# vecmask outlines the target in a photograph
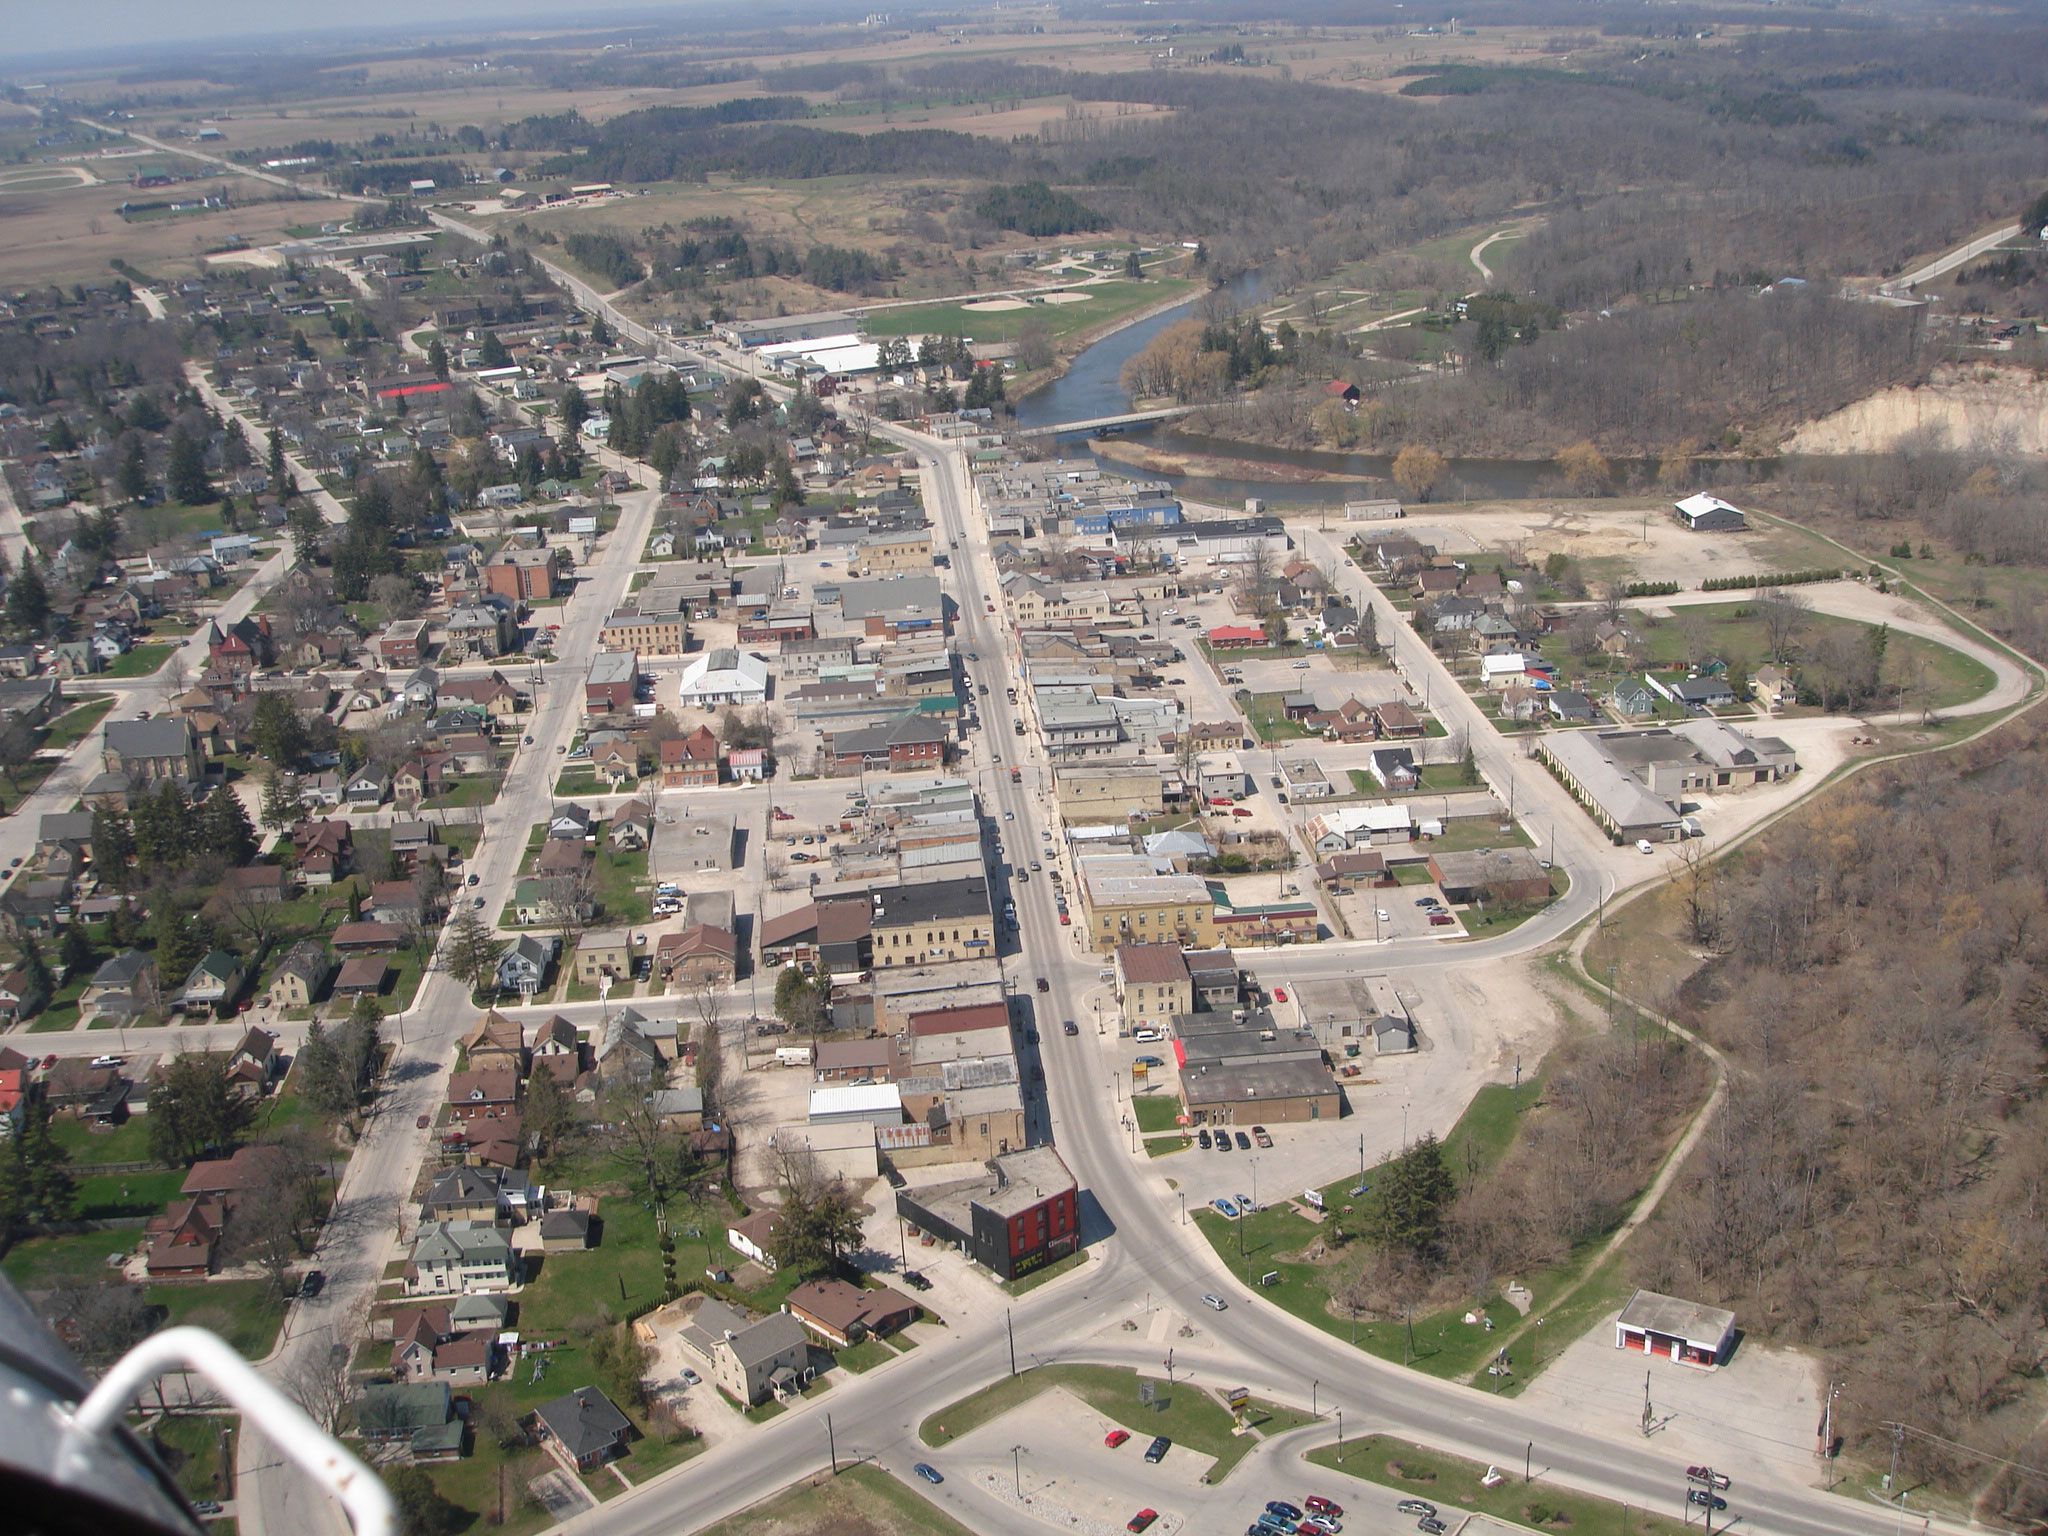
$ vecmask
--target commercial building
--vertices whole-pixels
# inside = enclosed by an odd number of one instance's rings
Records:
[[[754,348],[786,342],[827,340],[833,338],[852,338],[858,335],[858,323],[845,312],[828,311],[748,320],[732,320],[719,325],[714,332],[720,340],[737,347]]]
[[[630,651],[601,651],[593,659],[586,674],[585,689],[585,712],[591,715],[629,713],[635,700],[639,673],[637,653]]]
[[[1291,989],[1291,1003],[1300,1028],[1312,1033],[1327,1054],[1357,1056],[1368,1047],[1376,1054],[1403,1054],[1417,1049],[1417,1034],[1409,1008],[1388,978],[1379,975],[1295,982]]]
[[[769,670],[766,662],[756,655],[734,648],[718,648],[704,653],[686,665],[680,682],[679,701],[683,707],[712,708],[727,705],[751,706],[763,703],[768,694]]]
[[[1752,736],[1714,719],[1691,719],[1665,729],[1549,732],[1539,748],[1564,784],[1602,827],[1619,840],[1675,841],[1682,836],[1680,798],[1686,795],[1745,788],[1786,778],[1798,767],[1792,748],[1780,738]]]
[[[1309,1122],[1340,1117],[1344,1099],[1319,1041],[1307,1030],[1282,1027],[1268,1012],[1189,1013],[1176,1020],[1174,1046],[1184,1109],[1193,1125]]]
[[[1052,1147],[1035,1147],[992,1158],[984,1172],[973,1178],[898,1189],[897,1213],[915,1229],[945,1241],[1007,1282],[1070,1255],[1078,1247],[1078,1187],[1063,1161]]]
[[[985,876],[926,882],[872,891],[871,948],[873,964],[877,969],[977,959],[994,954],[994,920]]]
[[[1192,985],[1184,953],[1177,943],[1145,943],[1117,945],[1112,966],[1123,1023],[1130,1028],[1160,1026],[1194,1009]]]
[[[1092,949],[1103,953],[1125,944],[1172,943],[1184,948],[1211,948],[1217,943],[1216,904],[1209,886],[1200,878],[1188,875],[1138,875],[1090,871],[1089,860],[1081,860],[1079,881],[1084,921]]]
[[[1074,824],[1156,817],[1163,813],[1166,801],[1166,779],[1161,769],[1152,765],[1105,765],[1056,766],[1053,777],[1057,807],[1063,819]]]
[[[1737,1316],[1731,1311],[1638,1289],[1616,1320],[1616,1348],[1636,1350],[1685,1364],[1710,1368],[1723,1364],[1735,1342]]]
[[[1745,514],[1733,505],[1717,497],[1700,492],[1674,503],[1674,516],[1681,525],[1694,531],[1744,531],[1747,527]]]
[[[608,616],[601,630],[600,643],[607,651],[634,651],[644,655],[682,655],[687,648],[688,626],[681,613],[622,612]]]
[[[1531,850],[1520,846],[1467,852],[1433,852],[1428,859],[1428,868],[1447,902],[1545,902],[1551,897],[1550,873]]]
[[[878,533],[862,538],[857,545],[852,564],[855,575],[865,577],[894,573],[927,572],[933,567],[933,549],[931,535],[928,529]]]
[[[564,551],[554,549],[512,550],[502,551],[484,567],[483,574],[487,591],[515,601],[545,601],[562,594],[567,570],[567,557]]]

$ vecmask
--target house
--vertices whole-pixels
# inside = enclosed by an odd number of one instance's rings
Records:
[[[1361,391],[1357,385],[1343,380],[1333,380],[1325,384],[1323,392],[1326,399],[1340,402],[1347,407],[1357,407],[1361,398]]]
[[[680,680],[679,701],[682,707],[708,709],[728,705],[746,707],[764,703],[768,692],[769,670],[766,662],[754,654],[734,648],[715,648],[692,660],[685,669]]]
[[[1406,747],[1375,748],[1368,756],[1368,771],[1374,780],[1389,790],[1403,790],[1415,788],[1419,783],[1419,772],[1415,764],[1413,751]]]
[[[1123,944],[1114,949],[1112,965],[1123,1023],[1131,1027],[1162,1021],[1192,1010],[1191,981],[1180,945],[1163,942]]]
[[[1317,880],[1333,894],[1350,894],[1363,887],[1373,887],[1389,884],[1384,855],[1375,850],[1359,850],[1331,854],[1315,866]]]
[[[447,1089],[447,1099],[452,1119],[464,1122],[505,1118],[517,1109],[519,1074],[512,1066],[500,1064],[451,1074]]]
[[[598,1387],[588,1385],[541,1406],[534,1414],[539,1436],[579,1471],[588,1471],[623,1453],[633,1432],[630,1420]]]
[[[587,715],[623,714],[629,711],[635,700],[639,674],[637,653],[629,651],[620,652],[600,651],[592,660],[586,674],[584,689],[584,707]]]
[[[404,936],[400,929],[386,924],[364,921],[341,923],[330,936],[330,942],[335,952],[344,955],[390,953],[397,950]]]
[[[761,748],[744,748],[727,753],[726,767],[734,781],[758,783],[766,778],[768,770],[767,751]]]
[[[286,871],[277,865],[259,864],[230,870],[223,875],[217,890],[222,899],[229,903],[281,904],[287,898]]]
[[[482,1290],[504,1290],[517,1283],[521,1267],[505,1234],[486,1222],[433,1222],[422,1227],[404,1271],[404,1288],[407,1295],[444,1294]]]
[[[637,780],[640,773],[640,759],[637,743],[630,738],[609,732],[611,739],[592,750],[590,761],[593,769],[613,791]]]
[[[522,1024],[491,1009],[485,1014],[478,1024],[462,1041],[470,1070],[479,1071],[489,1068],[507,1068],[522,1076],[526,1068],[526,1046]]]
[[[607,1084],[620,1081],[659,1083],[666,1073],[666,1061],[659,1046],[641,1027],[642,1017],[630,1007],[609,1018],[596,1053],[596,1067],[601,1079]]]
[[[661,744],[661,772],[663,788],[715,787],[719,781],[720,743],[715,733],[706,725],[700,725],[686,737],[666,739]]]
[[[343,798],[350,806],[374,808],[382,803],[389,793],[390,774],[380,766],[368,765],[349,778],[344,785]]]
[[[738,940],[730,930],[708,924],[697,924],[677,933],[664,935],[658,943],[656,954],[656,970],[665,983],[686,986],[714,984],[730,985],[736,977]]]
[[[200,960],[186,979],[182,993],[174,1005],[188,1009],[208,1007],[219,1013],[235,999],[241,989],[245,975],[245,966],[240,958],[227,951],[212,950]]]
[[[397,1383],[374,1383],[365,1387],[355,1403],[356,1423],[366,1442],[405,1446],[413,1462],[447,1460],[461,1456],[467,1421],[453,1415],[451,1385],[446,1379]]]
[[[573,1078],[582,1071],[582,1046],[579,1031],[570,1020],[555,1014],[538,1027],[531,1050],[532,1070],[549,1070],[559,1077]]]
[[[1797,685],[1788,670],[1774,663],[1769,663],[1757,668],[1750,678],[1753,698],[1770,713],[1777,713],[1797,702]]]
[[[784,1308],[829,1348],[843,1350],[870,1336],[886,1336],[916,1320],[921,1310],[918,1303],[887,1286],[865,1289],[834,1277],[801,1284],[789,1293]]]
[[[710,1360],[712,1380],[732,1398],[751,1407],[770,1398],[792,1395],[810,1380],[809,1340],[803,1325],[789,1313],[779,1312],[751,1323],[719,1302],[708,1301],[700,1306],[697,1323],[685,1332],[685,1341],[697,1346],[698,1336],[708,1332],[706,1314],[718,1309],[711,1322],[721,1324],[700,1350]]]
[[[507,1216],[501,1179],[495,1173],[459,1164],[438,1174],[433,1180],[418,1216],[422,1222],[443,1221],[473,1221],[491,1224],[502,1224]]]
[[[219,1245],[228,1220],[227,1204],[217,1196],[198,1196],[175,1201],[146,1223],[147,1245],[144,1270],[154,1280],[202,1279],[214,1271]]]
[[[88,1018],[97,1013],[132,1015],[157,1002],[157,974],[153,956],[131,948],[109,959],[98,968],[79,999],[80,1014]]]
[[[779,1267],[779,1261],[774,1257],[772,1237],[777,1213],[772,1210],[763,1210],[728,1224],[726,1238],[728,1247],[773,1274]]]
[[[523,997],[530,998],[544,985],[548,974],[559,953],[561,940],[554,936],[522,935],[507,946],[500,956],[495,974],[500,991],[519,993]]]
[[[371,921],[400,928],[419,927],[432,916],[420,887],[410,880],[373,882],[366,914]]]
[[[1587,694],[1576,690],[1556,689],[1548,694],[1549,709],[1552,716],[1562,722],[1573,724],[1593,723],[1599,719],[1599,708]]]
[[[1656,713],[1656,697],[1646,685],[1633,679],[1623,679],[1616,682],[1609,695],[1609,702],[1616,712],[1626,718],[1646,718]]]
[[[574,955],[577,979],[594,986],[602,976],[616,981],[628,978],[631,972],[631,938],[626,929],[589,930],[579,937]]]
[[[1695,713],[1713,709],[1732,707],[1736,701],[1732,687],[1724,676],[1691,677],[1667,682],[1652,673],[1645,673],[1643,679],[1645,685],[1656,694]]]

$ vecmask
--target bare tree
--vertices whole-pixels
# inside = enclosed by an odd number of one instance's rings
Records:
[[[293,1368],[284,1382],[284,1390],[322,1429],[332,1434],[340,1429],[358,1394],[349,1348],[344,1344],[337,1343],[326,1349],[308,1351]]]
[[[587,860],[573,870],[552,873],[541,878],[542,905],[545,921],[561,935],[565,953],[572,949],[589,921],[593,907],[594,881],[591,867]]]
[[[1756,604],[1757,615],[1764,628],[1767,646],[1773,660],[1782,664],[1789,659],[1805,623],[1807,603],[1801,594],[1773,588],[1760,592]]]

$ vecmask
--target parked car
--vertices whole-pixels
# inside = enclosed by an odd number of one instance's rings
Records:
[[[324,1273],[316,1268],[305,1272],[301,1279],[298,1291],[299,1299],[311,1299],[318,1296],[324,1288]]]
[[[1197,1131],[1197,1143],[1199,1148],[1203,1150],[1210,1149],[1212,1140],[1210,1132],[1205,1128]]]
[[[680,1376],[687,1387],[702,1384],[702,1379],[693,1369],[685,1368]]]
[[[1144,1460],[1150,1464],[1156,1464],[1162,1461],[1169,1450],[1172,1442],[1169,1437],[1159,1436],[1152,1441],[1144,1455]]]
[[[1137,1512],[1127,1523],[1127,1531],[1134,1533],[1141,1533],[1147,1530],[1158,1518],[1156,1510],[1145,1508]]]
[[[943,1476],[934,1468],[928,1464],[920,1462],[914,1465],[914,1472],[929,1484],[938,1485],[944,1481]]]
[[[1425,1517],[1417,1521],[1417,1530],[1424,1536],[1443,1536],[1447,1528],[1442,1520],[1432,1517]]]
[[[1226,1310],[1228,1305],[1224,1299],[1212,1293],[1205,1293],[1202,1298],[1203,1303],[1212,1310],[1219,1312]]]
[[[1250,1150],[1252,1145],[1249,1137],[1244,1131],[1237,1131],[1235,1135],[1238,1150]]]
[[[1725,1499],[1707,1489],[1697,1488],[1688,1491],[1688,1500],[1692,1505],[1718,1512],[1726,1510],[1728,1506]]]
[[[92,1060],[91,1067],[95,1069],[104,1069],[118,1067],[124,1064],[124,1058],[117,1055],[101,1055]]]
[[[931,1282],[921,1271],[913,1270],[904,1270],[901,1276],[904,1282],[920,1292],[925,1292],[931,1290]]]
[[[1253,1126],[1252,1133],[1254,1140],[1261,1149],[1270,1149],[1274,1144],[1269,1134],[1263,1126]]]
[[[1219,1129],[1214,1132],[1214,1142],[1216,1150],[1226,1152],[1232,1150],[1230,1135],[1227,1131]]]
[[[1295,1522],[1301,1518],[1303,1511],[1299,1508],[1284,1501],[1274,1500],[1267,1503],[1266,1512],[1289,1522]]]
[[[430,1125],[431,1116],[426,1114],[420,1114],[416,1120],[416,1129],[425,1129]]]
[[[1434,1505],[1426,1501],[1413,1499],[1399,1501],[1397,1508],[1398,1512],[1424,1517],[1434,1517],[1438,1511]]]
[[[1118,1427],[1109,1432],[1105,1438],[1105,1445],[1109,1448],[1114,1449],[1119,1447],[1130,1439],[1130,1431]]]
[[[1304,1506],[1313,1513],[1333,1518],[1342,1517],[1343,1507],[1330,1500],[1319,1496],[1309,1496],[1304,1499]],[[1404,1512],[1417,1512],[1409,1509],[1409,1505],[1424,1502],[1411,1500],[1397,1506]],[[1425,1506],[1425,1512],[1434,1514],[1434,1506]]]
[[[1134,1061],[1149,1068],[1155,1068],[1164,1066],[1163,1058],[1150,1054],[1137,1056]]]
[[[1428,920],[1429,926],[1450,926],[1455,925],[1456,919],[1450,912],[1443,910],[1434,910],[1429,915]]]
[[[202,1500],[193,1503],[192,1508],[194,1513],[203,1517],[217,1516],[223,1512],[223,1507],[219,1502],[210,1500]]]
[[[1339,1521],[1331,1517],[1315,1514],[1306,1515],[1297,1526],[1297,1531],[1312,1536],[1341,1536],[1342,1527]]]
[[[1236,1219],[1239,1214],[1239,1209],[1236,1203],[1227,1197],[1218,1197],[1211,1202],[1213,1208],[1228,1219]]]
[[[1705,1466],[1687,1466],[1687,1475],[1689,1479],[1709,1484],[1717,1490],[1726,1490],[1732,1485],[1729,1477]]]

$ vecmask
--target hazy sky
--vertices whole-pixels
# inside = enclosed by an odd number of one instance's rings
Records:
[[[482,27],[572,21],[580,17],[621,18],[632,13],[680,9],[637,4],[632,0],[365,0],[310,4],[302,0],[75,0],[70,4],[34,4],[27,0],[0,0],[0,17],[4,17],[6,45],[0,52],[0,74],[18,73],[6,57],[134,45],[200,44],[284,31],[323,32],[346,27],[381,28],[439,23]]]

